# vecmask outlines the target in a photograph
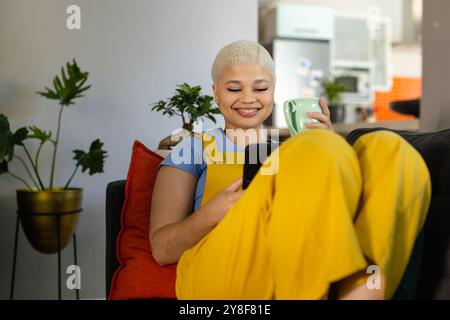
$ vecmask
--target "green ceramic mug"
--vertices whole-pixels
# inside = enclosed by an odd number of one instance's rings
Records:
[[[318,123],[319,121],[311,118],[307,116],[307,112],[314,112],[323,113],[322,109],[319,104],[320,98],[313,97],[309,98],[304,98],[292,99],[285,101],[283,106],[285,119],[287,123],[289,131],[292,136],[309,129],[305,125],[306,122]]]

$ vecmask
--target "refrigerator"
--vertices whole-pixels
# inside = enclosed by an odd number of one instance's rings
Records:
[[[274,101],[274,109],[272,115],[266,122],[267,125],[286,129],[287,125],[284,118],[283,107],[283,102],[289,99],[317,96],[322,96],[321,81],[330,75],[330,42],[326,40],[298,39],[288,39],[276,38],[270,44],[266,45],[266,49],[270,52],[274,60],[275,66],[276,83]]]
[[[325,77],[330,75],[331,46],[334,30],[334,9],[326,6],[302,5],[291,3],[278,3],[261,13],[261,35],[263,44],[273,57],[275,65],[276,83],[274,101],[274,110],[270,118],[266,121],[265,125],[281,128],[287,127],[284,117],[283,108],[283,102],[289,99],[316,96],[320,96],[322,92],[320,83]]]

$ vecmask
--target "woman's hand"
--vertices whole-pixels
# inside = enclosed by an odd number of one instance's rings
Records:
[[[246,190],[238,190],[242,185],[243,179],[241,178],[231,184],[223,191],[210,201],[205,204],[206,210],[210,213],[214,223],[217,224],[222,220],[234,204],[238,201],[245,191]]]
[[[319,103],[323,111],[323,115],[322,113],[314,112],[308,112],[307,114],[309,118],[315,119],[319,121],[319,123],[309,122],[305,123],[306,128],[317,128],[328,129],[332,131],[334,131],[331,123],[330,116],[330,112],[328,107],[324,99],[320,98],[320,102]]]

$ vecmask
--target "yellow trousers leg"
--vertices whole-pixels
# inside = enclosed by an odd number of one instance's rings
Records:
[[[398,135],[389,131],[376,131],[362,136],[356,141],[353,147],[359,159],[363,181],[363,192],[355,224],[355,228],[363,253],[369,261],[380,269],[385,281],[385,299],[391,299],[399,285],[410,258],[415,241],[425,221],[431,198],[431,180],[426,164],[418,152]],[[366,281],[369,276],[359,274],[340,283],[341,294],[347,292],[352,288]]]
[[[365,195],[370,198],[370,190],[364,190],[360,166],[361,157],[343,138],[334,133],[316,128],[289,139],[279,149],[279,171],[273,175],[257,175],[243,196],[232,208],[218,226],[194,246],[183,253],[177,268],[176,292],[178,299],[319,299],[325,295],[330,284],[366,268],[367,262],[364,255],[369,256],[371,261],[379,262],[365,247],[384,247],[391,238],[380,241],[365,233],[358,223],[377,223],[377,219],[364,218],[380,213],[370,208],[374,206],[385,213],[385,206],[378,203],[398,204],[399,192],[403,195],[412,215],[421,216],[419,220],[423,221],[425,215],[416,208],[410,209],[415,196],[421,197],[425,203],[428,195],[399,191],[403,186],[403,181],[393,178],[395,172],[386,175],[385,180],[397,185],[393,193],[379,191],[372,201],[359,202]],[[393,239],[405,238],[413,244],[418,227],[399,229],[391,226],[397,222],[392,214],[382,219],[381,228],[386,225],[399,234],[392,234]],[[423,162],[419,155],[409,159],[410,153],[406,153],[397,164],[398,171],[409,161],[413,163]],[[396,257],[383,254],[384,261],[391,259],[393,263],[382,265],[386,273],[390,272],[389,266],[397,263]],[[404,172],[403,176],[424,176],[424,171]],[[341,284],[341,290],[354,286],[360,279]],[[383,166],[377,155],[374,159],[367,158],[367,162]],[[373,140],[358,141],[362,149]],[[399,138],[380,139],[382,145]],[[273,161],[273,154],[266,161]],[[373,246],[362,244],[368,242]],[[412,235],[404,236],[405,232]],[[370,227],[376,229],[376,225]]]

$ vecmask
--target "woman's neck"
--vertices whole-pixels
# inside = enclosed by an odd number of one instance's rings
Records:
[[[267,130],[262,124],[257,127],[245,129],[241,128],[237,128],[230,126],[225,125],[225,130],[224,128],[226,134],[230,139],[232,141],[238,146],[244,148],[249,144],[259,143],[267,141]]]

